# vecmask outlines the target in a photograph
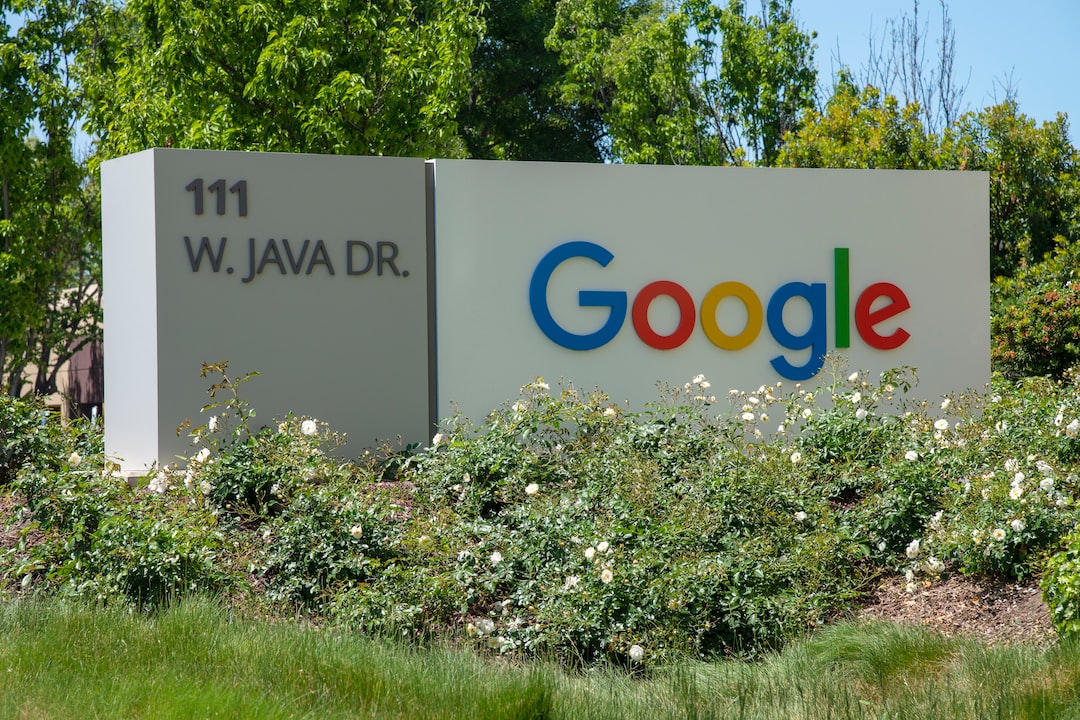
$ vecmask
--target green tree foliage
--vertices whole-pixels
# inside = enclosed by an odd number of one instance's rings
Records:
[[[4,392],[16,396],[24,393],[24,373],[29,365],[37,366],[32,391],[45,395],[57,391],[57,368],[85,344],[100,337],[100,226],[97,191],[74,154],[73,142],[82,105],[78,84],[69,63],[87,41],[82,25],[84,5],[23,1],[0,5],[1,9],[21,14],[22,26],[16,31],[5,24],[0,54],[0,81],[4,89],[4,102],[0,112],[0,185],[2,189],[2,216],[0,226],[0,374],[4,379]]]
[[[1080,238],[1080,159],[1068,136],[1068,122],[1064,114],[1041,125],[1020,112],[1015,99],[962,117],[946,134],[943,151],[952,158],[951,165],[957,169],[989,171],[991,180],[991,272],[993,276],[1011,275],[1022,266],[1039,262],[1054,249],[1057,237],[1062,236],[1074,241]]]
[[[726,12],[721,14],[722,54],[720,64],[720,98],[724,108],[737,119],[742,135],[757,161],[765,165],[773,165],[783,144],[785,135],[798,129],[804,114],[815,106],[817,92],[817,76],[813,61],[814,33],[807,33],[797,26],[792,8],[792,0],[770,0],[764,3],[761,16],[747,15],[744,0],[730,0]]]
[[[561,84],[563,102],[596,108],[605,122],[608,158],[622,162],[717,165],[743,162],[748,148],[756,161],[767,164],[773,160],[786,133],[798,127],[803,113],[813,105],[816,82],[811,35],[798,28],[789,0],[769,0],[760,17],[747,14],[742,0],[730,0],[725,8],[704,0],[614,2],[610,0],[567,0],[558,5],[556,21],[547,41],[567,68]]]
[[[859,92],[847,74],[842,72],[833,94],[822,113],[809,112],[802,128],[791,135],[777,159],[777,165],[798,167],[982,170],[990,173],[991,276],[1010,276],[1021,268],[1038,263],[1052,251],[1059,236],[1075,241],[1080,224],[1080,174],[1076,149],[1069,141],[1067,120],[1063,115],[1040,126],[1021,113],[1013,100],[964,115],[940,135],[929,133],[918,104],[901,105],[897,99],[869,85]]]
[[[937,140],[928,134],[920,121],[917,105],[901,106],[896,98],[890,95],[883,97],[879,89],[870,86],[858,91],[847,72],[842,72],[833,94],[822,112],[810,111],[800,132],[791,135],[787,143],[778,155],[776,164],[785,167],[799,167],[931,169],[939,165]]]
[[[465,153],[455,118],[469,83],[469,58],[484,29],[477,2],[470,0],[405,0],[393,3],[372,3],[353,0],[243,2],[134,0],[103,13],[107,39],[87,62],[86,87],[90,97],[89,127],[99,135],[105,157],[161,146],[381,155],[459,156]]]
[[[595,162],[601,159],[599,143],[602,133],[601,117],[595,106],[563,104],[559,98],[558,83],[564,72],[557,55],[544,44],[555,22],[556,0],[504,0],[487,4],[484,10],[486,32],[472,56],[471,87],[458,118],[469,156],[482,159],[545,160]]]
[[[950,169],[954,162],[949,153],[943,149],[941,139],[929,132],[923,122],[919,106],[913,103],[903,104],[895,97],[869,84],[860,90],[847,70],[839,72],[835,87],[823,110],[807,112],[802,128],[796,133],[790,134],[783,149],[777,156],[776,165],[783,167],[813,167],[867,169]]]

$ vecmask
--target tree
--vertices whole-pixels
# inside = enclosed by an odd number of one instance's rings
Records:
[[[787,132],[798,128],[801,116],[815,104],[816,74],[813,65],[813,35],[800,30],[792,13],[791,0],[770,0],[763,4],[761,17],[747,14],[743,0],[729,0],[725,8],[706,0],[616,2],[612,0],[565,0],[558,5],[556,22],[547,41],[567,68],[561,85],[564,102],[597,108],[605,124],[609,157],[617,161],[683,164],[743,163],[748,150],[757,163],[771,164]]]
[[[963,116],[945,135],[943,152],[949,156],[951,166],[959,169],[982,170],[990,172],[991,275],[1011,276],[1022,266],[1038,263],[1054,251],[1059,236],[1074,242],[1080,239],[1080,157],[1070,141],[1068,119],[1060,113],[1055,120],[1037,126],[1034,120],[1021,113],[1015,100],[1009,101]]]
[[[0,225],[0,288],[4,301],[0,311],[0,368],[6,394],[23,395],[27,367],[34,364],[33,391],[40,394],[56,393],[58,368],[84,345],[100,338],[100,221],[95,186],[88,182],[84,165],[74,157],[73,142],[81,106],[79,88],[69,62],[82,45],[81,21],[85,7],[79,4],[22,1],[1,7],[21,14],[22,26],[16,33],[7,25],[0,55],[0,79],[5,89],[5,104],[0,113],[0,183],[3,193],[3,215]]]
[[[804,114],[814,108],[817,94],[817,76],[813,60],[813,33],[806,33],[797,26],[792,9],[792,0],[770,0],[763,2],[761,16],[747,15],[744,0],[730,0],[726,12],[721,15],[720,28],[722,43],[720,98],[724,107],[737,118],[747,145],[760,165],[773,165],[787,134],[798,130]]]
[[[800,132],[790,134],[784,147],[777,157],[776,165],[791,167],[933,169],[942,165],[937,139],[928,133],[920,119],[918,106],[911,104],[902,106],[893,95],[885,95],[872,85],[858,91],[848,71],[841,71],[832,95],[827,102],[823,112],[809,111]]]
[[[547,160],[594,162],[601,160],[600,139],[602,135],[601,117],[594,106],[560,103],[557,83],[564,73],[557,55],[544,44],[555,22],[556,0],[503,0],[490,3],[484,9],[486,32],[472,55],[470,91],[457,117],[469,156],[482,159]]]
[[[927,23],[919,24],[919,0],[913,0],[912,14],[887,21],[880,42],[871,37],[869,57],[862,80],[864,85],[872,85],[901,99],[905,106],[917,105],[920,118],[930,134],[940,134],[957,120],[961,114],[967,83],[960,83],[955,76],[955,31],[945,0],[939,0],[941,15],[941,31],[933,45],[934,55],[928,60],[929,35]]]
[[[99,137],[104,158],[158,146],[379,155],[459,156],[465,153],[455,120],[469,81],[469,58],[484,29],[477,0],[402,0],[390,4],[352,0],[274,0],[240,4],[223,0],[135,0],[102,13],[102,41],[87,58],[86,86],[91,102],[88,125]]]

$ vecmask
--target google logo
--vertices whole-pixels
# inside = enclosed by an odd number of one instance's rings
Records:
[[[764,307],[760,298],[751,287],[736,281],[721,282],[707,291],[700,303],[700,314],[688,289],[673,281],[657,280],[638,290],[629,309],[635,333],[645,345],[658,350],[672,350],[684,344],[692,336],[699,317],[701,329],[711,343],[722,350],[739,351],[754,343],[765,324],[778,345],[793,351],[810,350],[809,361],[798,367],[781,354],[770,360],[770,365],[784,378],[797,381],[810,379],[821,370],[827,350],[827,286],[823,283],[787,282],[773,291]],[[549,281],[558,267],[570,259],[585,258],[606,268],[615,256],[600,244],[578,240],[560,244],[542,257],[532,273],[529,289],[530,309],[538,327],[551,341],[570,350],[585,351],[597,349],[612,341],[625,324],[629,301],[628,292],[612,290],[579,290],[578,306],[610,308],[606,321],[596,331],[584,334],[571,332],[560,326],[552,316],[547,298]],[[854,319],[858,336],[872,348],[891,351],[903,345],[911,335],[901,327],[883,335],[876,326],[912,307],[904,291],[891,282],[875,282],[862,290],[855,302]],[[836,348],[851,347],[849,248],[835,248],[833,297]],[[679,322],[670,334],[659,334],[650,324],[649,307],[659,297],[671,298],[677,304]],[[729,297],[744,305],[747,321],[742,330],[733,336],[720,328],[716,316],[720,303]],[[788,303],[800,299],[808,305],[812,317],[808,328],[800,334],[792,333],[784,323],[783,312]]]

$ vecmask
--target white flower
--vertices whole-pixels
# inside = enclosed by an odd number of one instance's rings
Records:
[[[528,403],[524,401],[518,401],[511,406],[511,410],[516,414],[520,413],[527,409]]]
[[[910,581],[905,584],[905,591],[909,593],[914,593],[916,589],[916,584]]]
[[[983,537],[983,533],[980,529],[976,529],[972,531],[972,538],[973,542],[977,544],[980,543]]]
[[[587,560],[592,560],[596,553],[596,548],[591,546],[584,551],[584,555]]]
[[[934,428],[939,431],[944,431],[948,429],[949,425],[948,420],[942,418],[937,420],[934,424]]]
[[[759,398],[754,395],[752,395],[748,397],[748,402],[752,405],[758,405],[760,402]]]
[[[597,552],[602,553],[606,553],[609,548],[609,543],[606,541],[602,541],[597,544],[596,548]]]
[[[914,461],[918,460],[919,454],[914,450],[910,450],[905,453],[905,459],[908,461]]]
[[[617,412],[614,407],[606,407],[602,414],[606,417],[612,417],[616,416]]]
[[[707,389],[712,386],[710,382],[704,380],[699,383],[699,387],[703,389]]]
[[[195,463],[202,463],[206,461],[209,457],[211,453],[209,448],[203,447],[197,454],[193,459]]]
[[[613,581],[613,572],[611,568],[605,567],[602,571],[600,575],[600,579],[603,583],[607,584]]]
[[[920,547],[920,543],[918,539],[913,539],[906,548],[905,552],[908,558],[913,559],[917,557],[919,553]]]
[[[1006,471],[1011,472],[1016,472],[1019,468],[1019,462],[1014,458],[1010,458],[1006,460],[1004,467]]]
[[[932,529],[939,530],[941,529],[941,521],[943,516],[943,512],[944,511],[940,510],[931,517],[929,524]]]
[[[200,482],[200,490],[203,495],[207,495],[212,491],[213,487],[208,481],[204,480]]]
[[[795,513],[794,517],[798,522],[802,522],[806,521],[807,517],[808,517],[806,512],[800,510]]]
[[[363,532],[361,525],[354,525],[350,530],[350,534],[355,538],[361,537]]]
[[[301,433],[306,436],[314,435],[317,431],[317,423],[311,419],[306,419],[301,424]]]
[[[991,533],[992,538],[997,541],[1002,541],[1006,538],[1006,533],[1004,529],[1000,528],[995,528]]]
[[[525,493],[528,495],[534,495],[538,493],[539,489],[538,484],[534,482],[529,484],[525,487]]]
[[[1080,419],[1073,419],[1066,427],[1066,435],[1069,437],[1075,437],[1080,431]]]
[[[565,579],[563,588],[568,590],[574,588],[579,584],[580,580],[579,576],[571,575]]]
[[[926,566],[928,571],[933,574],[940,574],[944,568],[944,563],[936,557],[931,556],[927,561]]]
[[[809,408],[804,408],[801,414],[804,419],[809,419],[812,415],[812,410]]]
[[[1018,486],[1022,484],[1026,479],[1026,475],[1022,472],[1017,472],[1011,482],[1011,486]]]
[[[1010,490],[1009,495],[1011,499],[1016,500],[1020,498],[1023,494],[1023,488],[1018,485],[1014,485]]]
[[[1045,477],[1052,477],[1054,471],[1050,464],[1043,460],[1039,460],[1036,462],[1036,466],[1040,473]]]
[[[494,551],[490,556],[490,561],[492,565],[496,565],[503,561],[503,557],[499,551]]]
[[[859,375],[858,371],[851,373],[847,378],[849,382],[853,383],[859,380]]]
[[[78,452],[72,452],[68,459],[68,462],[71,467],[76,467],[80,464],[82,459]]]
[[[790,460],[792,464],[798,464],[801,460],[801,454],[799,451],[795,451],[790,455]]]
[[[209,418],[207,425],[208,431],[212,433],[216,431],[218,423],[218,418],[215,414]]]
[[[1017,518],[1011,521],[1010,525],[1014,532],[1020,533],[1024,530],[1025,524],[1022,519]]]
[[[868,413],[865,408],[859,408],[855,414],[857,420],[863,420],[867,417]]]
[[[1046,477],[1042,479],[1039,484],[1040,489],[1044,491],[1049,492],[1053,490],[1054,484],[1054,479]]]
[[[147,488],[152,492],[160,494],[164,494],[169,489],[169,482],[167,476],[164,472],[158,472],[150,481]]]
[[[639,645],[635,644],[630,647],[628,654],[630,658],[633,662],[641,662],[645,653],[644,648]]]
[[[698,374],[692,379],[692,383],[699,384],[705,381],[705,376],[702,374]]]
[[[495,629],[495,625],[494,621],[488,618],[479,618],[475,624],[477,630],[483,635],[492,633]]]
[[[545,391],[550,390],[549,384],[539,379],[534,385],[536,389]]]
[[[437,447],[442,444],[446,441],[446,435],[441,432],[437,432],[432,439],[432,446]]]
[[[740,416],[743,421],[750,422],[754,421],[755,415],[751,412],[745,412]]]
[[[861,392],[855,391],[857,392],[853,393],[850,399],[853,404],[856,404],[860,402],[862,398]]]
[[[943,400],[940,406],[941,410],[947,410],[951,404],[951,399],[947,397],[943,399]]]
[[[763,413],[760,414],[760,420],[763,422],[768,422],[769,418],[767,414],[763,412]]]
[[[984,487],[981,491],[981,495],[984,500],[989,500],[991,496],[991,487]]]
[[[421,549],[426,549],[430,547],[432,543],[432,539],[426,535],[422,535],[418,538],[417,543]]]
[[[1060,408],[1054,419],[1053,423],[1056,427],[1060,427],[1064,423],[1064,418],[1063,414],[1064,408]]]

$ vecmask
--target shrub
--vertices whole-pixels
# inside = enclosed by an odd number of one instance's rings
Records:
[[[47,412],[42,401],[36,398],[20,399],[0,394],[0,488],[11,484],[22,469],[32,463],[46,461],[50,454],[49,449],[53,444],[51,429],[45,421]]]
[[[1052,622],[1060,635],[1073,638],[1080,637],[1080,531],[1074,531],[1063,539],[1064,548],[1049,558],[1041,583],[1044,599],[1047,603],[1050,611]]]
[[[1068,369],[1080,363],[1080,282],[1077,271],[1080,266],[1080,244],[1068,244],[1060,237],[1056,252],[1032,267],[1023,269],[1013,279],[1000,278],[995,281],[992,290],[992,342],[991,357],[993,368],[1013,380],[1029,376],[1048,376],[1061,379]]]

